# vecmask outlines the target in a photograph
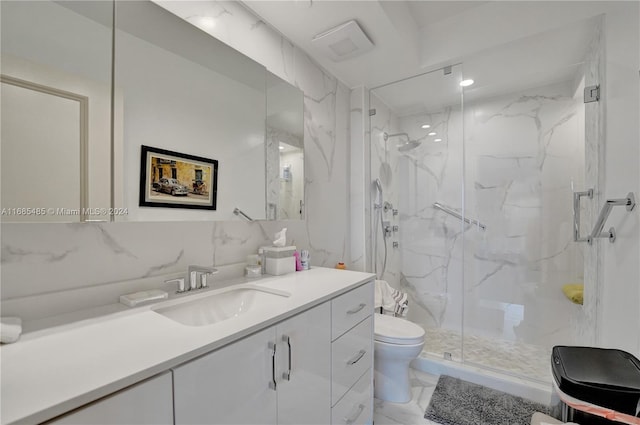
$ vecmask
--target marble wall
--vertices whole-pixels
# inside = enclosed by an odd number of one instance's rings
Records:
[[[246,257],[271,240],[274,233],[282,227],[288,227],[290,241],[299,247],[310,249],[312,266],[333,266],[349,254],[349,235],[347,224],[349,216],[348,187],[345,183],[348,175],[349,89],[281,35],[236,2],[229,1],[189,2],[188,9],[174,9],[175,13],[186,16],[210,14],[219,21],[212,35],[266,66],[270,71],[304,91],[305,187],[305,220],[247,223],[238,218],[234,221],[204,222],[53,224],[2,224],[1,278],[3,300],[37,294],[98,285],[141,277],[184,271],[189,264],[208,264],[221,265],[245,261]],[[184,6],[186,2],[168,2],[167,7]]]

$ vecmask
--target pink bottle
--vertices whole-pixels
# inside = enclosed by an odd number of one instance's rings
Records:
[[[303,269],[299,253],[298,251],[294,251],[294,255],[296,264],[296,271],[302,271]]]

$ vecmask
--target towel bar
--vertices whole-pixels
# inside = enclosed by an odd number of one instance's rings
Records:
[[[613,207],[618,206],[625,206],[627,211],[632,211],[636,205],[635,200],[634,192],[629,192],[626,198],[612,199],[607,200],[602,208],[591,233],[586,239],[589,244],[592,244],[594,238],[608,238],[611,243],[615,242],[616,238],[615,227],[611,227],[608,231],[604,232],[602,231],[609,215]]]
[[[437,202],[433,204],[434,208],[438,209],[463,221],[469,224],[478,226],[480,229],[485,230],[486,226],[477,220],[464,217],[461,214],[454,210]]]

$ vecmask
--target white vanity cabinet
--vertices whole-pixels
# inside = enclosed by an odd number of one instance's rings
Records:
[[[330,303],[326,302],[257,333],[173,369],[174,383],[175,424],[326,424],[330,423],[331,359]]]
[[[337,425],[371,424],[373,420],[373,310],[373,281],[332,300],[332,424]]]
[[[73,424],[82,425],[100,425],[104,424],[117,425],[165,425],[173,424],[173,409],[171,372],[167,372],[117,392],[49,422],[46,424],[65,425]]]
[[[268,386],[272,379],[273,351],[271,346],[275,339],[275,329],[269,328],[173,369],[175,424],[247,424],[276,423],[276,392]]]
[[[331,318],[331,306],[329,301],[282,322],[276,326],[276,340],[280,342],[277,348],[278,369],[279,377],[277,386],[278,402],[278,414],[277,423],[281,425],[318,424],[325,425],[330,423],[331,381],[331,330],[329,325]]]

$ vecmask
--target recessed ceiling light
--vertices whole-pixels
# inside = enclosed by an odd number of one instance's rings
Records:
[[[215,19],[211,17],[207,16],[203,16],[200,20],[200,26],[206,29],[212,29],[215,27],[216,23]]]
[[[431,132],[427,134],[430,136],[434,136],[438,133],[435,132]]]
[[[280,151],[281,150],[284,150],[284,147],[283,146],[279,146]]]
[[[427,129],[431,127],[429,124],[424,124],[422,125],[421,126],[422,129]]]
[[[472,86],[470,85],[474,84],[474,80],[470,79],[464,79],[466,80],[462,80],[459,84],[461,85],[459,86],[465,87]]]
[[[434,142],[440,142],[443,140],[441,138],[438,138],[434,139]]]

